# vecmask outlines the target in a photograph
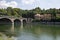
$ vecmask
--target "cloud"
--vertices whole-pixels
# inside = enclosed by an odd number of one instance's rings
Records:
[[[13,7],[17,7],[17,3],[14,1],[10,1],[12,2],[8,2],[8,6]]]
[[[24,4],[28,4],[26,5],[31,4],[32,4],[36,1],[34,0],[22,0],[23,5]]]
[[[17,2],[13,1],[7,2],[6,0],[2,0],[1,2],[0,0],[0,8],[2,8],[13,7],[13,8],[17,7]]]

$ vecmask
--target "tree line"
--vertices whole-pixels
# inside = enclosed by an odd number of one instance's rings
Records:
[[[60,14],[60,9],[52,8],[48,9],[44,10],[46,9],[42,9],[39,7],[34,8],[36,9],[26,10],[25,10],[18,8],[7,7],[6,9],[2,9],[4,8],[0,9],[0,16],[11,16],[20,17],[21,16],[27,18],[34,18],[34,15],[37,14],[41,14],[41,15],[46,14],[50,14],[54,17],[51,19],[60,19],[60,16],[56,16],[56,14]]]

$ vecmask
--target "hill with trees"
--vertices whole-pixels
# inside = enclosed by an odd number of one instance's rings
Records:
[[[32,19],[36,18],[33,16],[37,14],[43,15],[46,14],[51,14],[51,20],[60,20],[60,9],[52,8],[48,9],[44,10],[46,9],[42,9],[38,7],[37,7],[34,9],[29,10],[25,10],[18,8],[7,7],[6,9],[2,9],[4,8],[0,9],[0,16],[11,16],[20,17],[21,16],[27,18],[34,18]],[[47,16],[48,15],[46,15],[46,16]]]

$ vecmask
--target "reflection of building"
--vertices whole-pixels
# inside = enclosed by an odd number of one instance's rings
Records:
[[[51,14],[36,14],[35,17],[35,19],[42,20],[40,19],[46,20],[50,20],[51,18]]]

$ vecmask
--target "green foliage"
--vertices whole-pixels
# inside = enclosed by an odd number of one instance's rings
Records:
[[[5,15],[11,16],[20,17],[20,16],[28,18],[34,18],[34,15],[37,14],[51,14],[52,15],[51,18],[54,19],[59,18],[60,20],[60,16],[56,16],[56,14],[60,14],[60,9],[51,8],[46,10],[44,9],[42,9],[38,7],[34,8],[36,9],[27,10],[23,10],[19,8],[17,8],[7,7],[7,9],[0,9],[0,15],[4,15],[7,16]]]
[[[41,13],[41,9],[38,7],[37,7],[31,11],[33,11],[33,12],[37,14],[37,13],[40,14]]]

